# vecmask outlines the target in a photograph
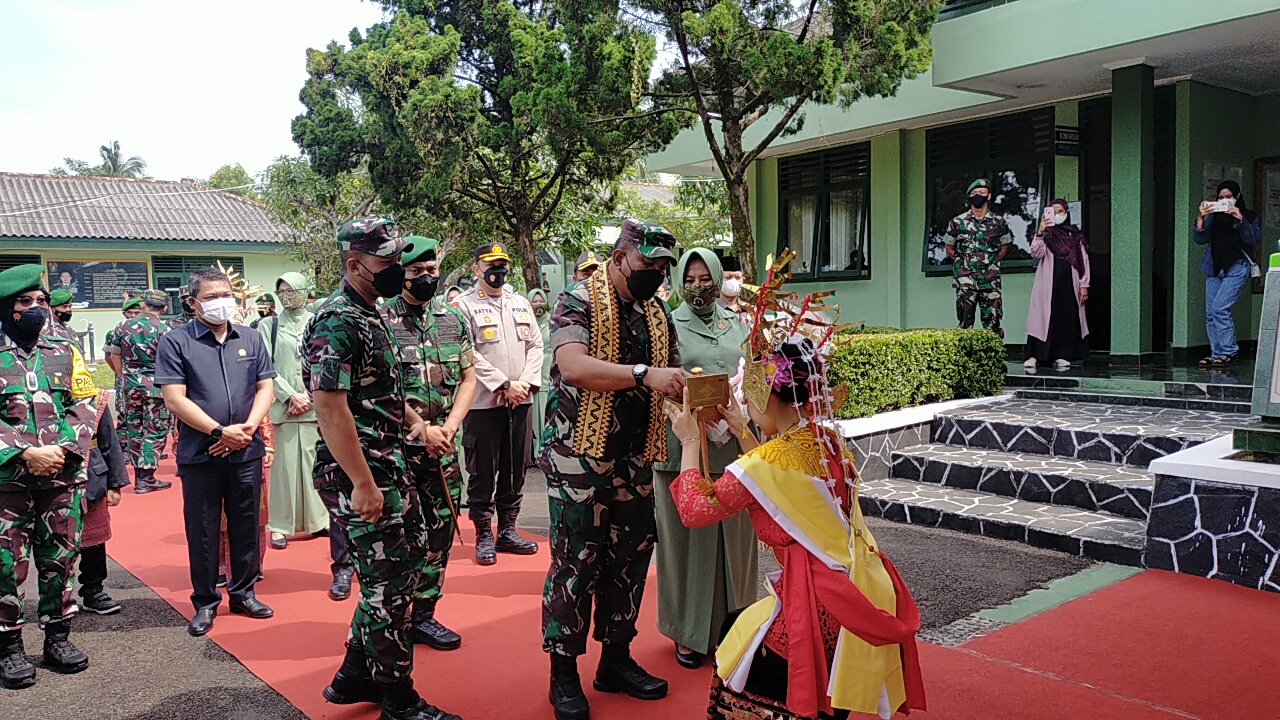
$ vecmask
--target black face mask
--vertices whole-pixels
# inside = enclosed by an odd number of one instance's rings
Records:
[[[489,287],[494,288],[501,288],[505,283],[510,269],[504,267],[491,267],[484,272],[484,280]]]
[[[56,315],[58,321],[65,324],[71,320],[73,313],[72,311],[66,311],[62,312],[58,312]]]
[[[48,320],[46,309],[37,305],[19,313],[15,310],[6,313],[3,324],[4,333],[20,346],[31,346],[38,338],[40,333],[44,328]],[[13,317],[16,312],[18,317]]]
[[[661,271],[654,269],[648,269],[636,270],[631,267],[631,273],[626,279],[626,284],[629,292],[636,301],[644,302],[650,300],[655,296],[658,289],[664,282],[664,276]],[[627,261],[630,268],[629,257]]]
[[[405,272],[403,266],[397,264],[393,264],[376,273],[372,273],[371,283],[374,290],[381,298],[392,298],[400,295],[404,287],[404,278]],[[365,270],[369,269],[361,263]]]
[[[437,292],[439,280],[437,276],[425,274],[411,280],[407,280],[405,284],[411,296],[419,302],[425,303],[431,300]]]
[[[181,302],[181,306],[184,313],[188,315],[195,315],[195,309],[190,298],[184,298]]]
[[[989,198],[987,196],[979,194],[969,195],[968,202],[973,208],[983,208],[987,203]]]

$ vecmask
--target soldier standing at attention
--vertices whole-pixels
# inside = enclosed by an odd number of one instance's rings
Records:
[[[96,390],[75,344],[43,334],[48,320],[47,296],[40,282],[44,267],[25,264],[0,272],[0,393],[9,400],[0,417],[0,685],[14,690],[35,683],[35,668],[25,655],[22,637],[24,605],[20,590],[28,573],[30,547],[39,575],[38,617],[45,630],[43,660],[45,667],[61,673],[76,673],[88,667],[88,657],[69,642],[69,621],[77,609],[73,599],[71,579],[79,542],[87,459],[94,432]]]
[[[72,317],[72,300],[71,293],[64,289],[57,289],[50,292],[49,302],[51,315],[48,334],[78,343],[78,337],[75,332],[70,329],[69,324]]]
[[[122,303],[121,312],[124,318],[120,323],[107,333],[104,339],[104,359],[114,374],[114,405],[115,417],[122,419],[115,427],[122,454],[127,450],[126,426],[123,421],[125,408],[119,339],[121,329],[126,322],[141,315],[141,300],[132,296]]]
[[[950,221],[944,240],[948,257],[953,263],[953,286],[957,294],[956,306],[960,328],[974,327],[975,313],[980,309],[983,326],[1003,339],[1002,318],[1002,287],[1000,263],[1007,253],[1012,236],[1004,218],[990,212],[991,189],[988,179],[977,179],[969,186],[967,202],[971,209]]]
[[[468,474],[468,515],[476,529],[475,558],[480,565],[495,564],[497,551],[529,556],[537,552],[537,545],[521,537],[516,530],[531,439],[532,401],[541,380],[543,355],[542,338],[529,300],[504,288],[509,271],[510,258],[501,244],[485,244],[475,250],[473,269],[478,283],[457,297],[455,305],[467,319],[475,345],[478,387],[463,429],[463,444]],[[498,535],[495,543],[492,526],[495,504],[498,517]]]
[[[425,444],[408,443],[405,450],[409,477],[416,489],[426,528],[426,552],[421,557],[421,577],[415,588],[411,640],[437,650],[454,650],[461,645],[461,637],[435,619],[435,608],[442,594],[444,574],[457,523],[456,509],[460,507],[462,481],[454,439],[467,414],[476,389],[473,347],[464,315],[437,295],[439,276],[437,257],[438,240],[415,236],[405,238],[413,246],[402,254],[406,289],[381,311],[400,347],[402,373],[408,402],[427,424]]]
[[[548,478],[551,560],[543,595],[543,648],[551,657],[550,700],[558,720],[586,720],[590,711],[578,676],[577,657],[585,653],[594,600],[594,638],[604,645],[593,686],[601,692],[624,692],[635,698],[653,700],[666,696],[668,683],[647,673],[631,658],[630,649],[656,535],[652,463],[667,460],[666,427],[662,410],[663,396],[679,396],[685,380],[674,324],[665,305],[654,297],[674,256],[675,237],[659,226],[626,220],[610,257],[588,280],[571,286],[560,295],[550,323],[554,353],[548,424],[539,465]]]
[[[135,495],[171,488],[172,482],[155,480],[154,476],[170,430],[170,418],[163,399],[161,388],[155,383],[156,357],[161,338],[167,326],[159,318],[168,306],[168,295],[162,291],[147,290],[141,300],[142,314],[125,322],[118,331],[117,342],[122,370],[125,407],[122,423],[126,428],[126,456],[134,471],[134,485]]]
[[[363,218],[344,223],[336,233],[343,267],[342,287],[319,308],[303,335],[304,382],[312,394],[320,433],[313,481],[334,522],[330,532],[344,531],[361,590],[349,633],[344,661],[322,695],[332,704],[381,703],[381,720],[458,720],[422,700],[412,685],[413,652],[410,640],[410,608],[419,577],[417,558],[425,551],[425,530],[413,483],[407,478],[404,442],[427,438],[425,424],[406,400],[396,342],[377,307],[377,299],[399,297],[405,290],[405,270],[399,263],[401,253],[413,248],[395,234],[391,219]]]

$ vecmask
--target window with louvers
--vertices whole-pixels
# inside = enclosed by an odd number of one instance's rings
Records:
[[[42,257],[37,254],[0,254],[0,271],[6,270],[26,264],[42,264]]]
[[[779,161],[780,226],[778,252],[788,248],[797,254],[790,268],[796,280],[838,279],[857,280],[870,279],[869,234],[870,200],[870,143],[861,143],[823,151],[785,158]]]
[[[991,210],[1006,219],[1013,236],[1013,244],[1001,266],[1006,269],[1035,267],[1028,251],[1044,205],[1051,200],[1054,168],[1054,112],[1052,107],[929,130],[926,136],[928,223],[924,240],[923,269],[926,273],[949,273],[952,265],[946,256],[944,238],[950,220],[966,211],[967,188],[976,178],[987,178],[992,184]]]
[[[244,275],[243,257],[215,256],[152,256],[152,264],[153,286],[168,293],[172,299],[170,303],[171,312],[180,312],[180,288],[186,285],[191,272],[206,267],[216,267],[219,261],[224,268],[232,269]]]

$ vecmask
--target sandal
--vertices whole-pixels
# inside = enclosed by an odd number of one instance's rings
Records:
[[[1236,354],[1231,354],[1218,357],[1212,360],[1212,365],[1215,367],[1222,367],[1233,363],[1238,357],[1238,353]]]
[[[1200,367],[1208,367],[1216,362],[1218,358],[1214,356],[1208,356],[1201,359],[1198,363]]]

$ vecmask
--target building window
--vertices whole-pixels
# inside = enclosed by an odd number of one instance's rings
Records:
[[[244,276],[244,263],[242,257],[213,256],[152,256],[153,286],[168,293],[172,299],[170,303],[170,313],[178,313],[180,306],[180,288],[187,284],[189,275],[196,270],[207,267],[216,267],[216,263],[220,262],[224,268],[232,268]]]
[[[1048,108],[929,130],[926,136],[928,224],[924,239],[923,270],[930,274],[950,274],[952,265],[946,256],[944,238],[949,221],[966,210],[966,191],[973,180],[983,177],[991,180],[993,193],[990,209],[1005,219],[1013,235],[1013,244],[1001,266],[1006,270],[1035,268],[1028,251],[1043,207],[1051,198],[1054,168],[1054,111]]]
[[[0,254],[0,271],[6,270],[26,264],[43,264],[41,256],[37,254]]]
[[[826,151],[785,158],[779,161],[780,229],[778,251],[788,248],[797,254],[790,269],[797,280],[837,279],[860,280],[870,278],[869,236],[870,200],[870,144],[862,143]]]

